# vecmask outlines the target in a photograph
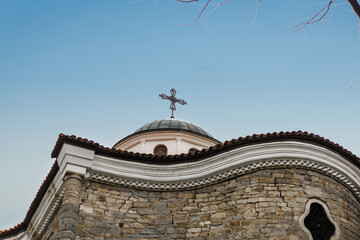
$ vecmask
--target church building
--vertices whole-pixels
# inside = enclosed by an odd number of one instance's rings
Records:
[[[0,231],[0,239],[89,239],[251,239],[294,240],[298,239],[323,240],[360,240],[360,159],[349,151],[327,139],[307,132],[282,132],[248,136],[221,142],[200,127],[192,123],[172,118],[168,120],[158,120],[147,123],[128,136],[121,139],[110,148],[80,137],[60,134],[51,155],[54,160],[54,164],[31,204],[24,220],[13,228]]]

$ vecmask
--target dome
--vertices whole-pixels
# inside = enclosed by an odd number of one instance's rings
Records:
[[[215,140],[209,133],[205,131],[200,127],[188,122],[177,120],[156,120],[154,121],[146,124],[142,127],[136,130],[134,133],[140,133],[152,131],[172,130],[175,131],[184,131],[193,133]]]
[[[197,135],[205,138],[215,143],[220,143],[220,141],[212,137],[209,133],[205,131],[200,127],[195,125],[195,124],[184,121],[172,119],[168,120],[156,120],[152,122],[148,123],[144,125],[138,129],[133,133],[117,142],[114,146],[114,147],[126,140],[140,134],[152,132],[168,131],[175,132],[184,132]]]

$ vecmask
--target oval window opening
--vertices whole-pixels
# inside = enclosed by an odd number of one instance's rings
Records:
[[[335,227],[333,223],[329,220],[325,211],[321,204],[315,202],[311,204],[309,214],[305,217],[304,222],[305,227],[309,230],[314,240],[330,240],[331,238],[335,233]]]
[[[157,156],[167,156],[167,147],[164,145],[159,145],[155,147],[154,151],[154,155]]]

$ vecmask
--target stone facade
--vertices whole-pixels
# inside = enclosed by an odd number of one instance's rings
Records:
[[[75,176],[67,177],[63,203],[41,239],[217,239],[287,239],[291,240],[300,239],[309,239],[308,235],[300,228],[299,217],[304,213],[306,204],[309,199],[318,199],[326,204],[332,217],[340,228],[340,239],[351,240],[360,239],[360,203],[348,189],[332,178],[314,171],[303,169],[281,169],[261,170],[198,189],[178,191],[151,191],[127,188],[83,179]]]

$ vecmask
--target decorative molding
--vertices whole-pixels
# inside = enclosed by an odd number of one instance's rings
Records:
[[[49,188],[47,190],[39,206],[34,214],[30,223],[30,226],[34,226],[26,228],[26,235],[31,239],[35,237],[39,237],[43,234],[53,217],[62,201],[64,192],[65,186],[63,179],[59,171],[58,172]]]
[[[6,237],[3,239],[10,240],[27,240],[30,238],[26,235],[26,231],[22,231],[24,232],[21,232],[16,235],[8,237]]]
[[[335,227],[335,235],[330,238],[330,240],[338,240],[340,237],[340,233],[341,235],[340,229],[338,225],[332,217],[330,213],[329,209],[325,203],[318,199],[309,199],[306,204],[304,213],[300,216],[298,221],[299,221],[300,226],[304,232],[308,235],[309,239],[309,240],[313,240],[312,234],[311,233],[306,227],[304,222],[307,215],[309,214],[311,205],[313,203],[317,203],[321,205],[323,207],[330,222],[332,222]]]
[[[265,168],[286,167],[297,167],[311,169],[321,172],[341,182],[350,189],[360,201],[360,171],[355,165],[345,158],[335,152],[321,146],[308,143],[292,141],[282,141],[245,146],[212,156],[199,161],[170,164],[157,165],[114,158],[95,154],[90,168],[88,168],[86,176],[96,180],[104,181],[115,184],[138,188],[162,190],[170,190],[195,188],[208,185],[232,177]]]
[[[261,162],[257,162],[244,166],[228,170],[218,174],[202,179],[192,181],[172,183],[146,182],[108,176],[94,172],[88,172],[84,177],[90,179],[123,186],[143,189],[152,190],[158,190],[162,191],[167,190],[182,190],[202,187],[234,177],[242,175],[262,169],[266,168],[287,167],[298,167],[320,171],[338,180],[350,189],[360,201],[360,193],[358,188],[347,177],[335,170],[326,166],[308,160],[286,159],[282,159],[280,160],[273,160]]]
[[[38,231],[39,236],[41,236],[46,229],[47,227],[54,215],[57,211],[62,201],[65,189],[65,187],[63,186],[59,195],[56,199],[54,203],[53,205],[52,203],[50,210],[47,215],[43,223]]]

